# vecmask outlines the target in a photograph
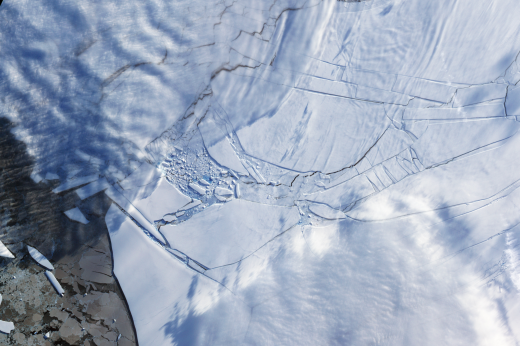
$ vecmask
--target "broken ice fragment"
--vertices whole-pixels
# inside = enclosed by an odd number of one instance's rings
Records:
[[[63,288],[61,286],[55,277],[50,271],[46,271],[45,274],[50,283],[51,283],[57,292],[60,296],[63,296],[64,292]]]
[[[110,198],[118,205],[123,209],[135,220],[152,235],[160,242],[163,244],[166,244],[164,238],[151,223],[150,221],[145,218],[143,214],[130,203],[127,198],[112,186],[106,190],[105,189],[105,194]]]
[[[193,200],[192,202],[188,204],[181,208],[179,208],[179,211],[183,211],[191,209],[201,204],[202,202],[199,200]],[[177,216],[179,216],[178,214],[177,212]]]
[[[200,179],[199,182],[201,184],[207,186],[211,184],[204,179]]]
[[[76,194],[83,200],[103,190],[107,189],[110,185],[106,179],[107,178],[102,178],[89,184],[77,190],[76,189]]]
[[[77,178],[73,180],[69,180],[52,190],[52,192],[56,193],[60,193],[67,190],[89,183],[99,178],[99,175],[95,174],[95,175],[86,176]]]
[[[150,221],[160,220],[165,215],[175,211],[179,208],[189,203],[192,199],[181,192],[177,188],[173,186],[164,178],[160,178],[156,188],[151,194],[147,193],[144,198],[140,195],[133,197],[129,189],[122,192],[142,214]]]
[[[235,187],[235,191],[236,197],[237,199],[241,197],[241,194],[239,184],[237,183]]]
[[[48,332],[44,334],[44,338],[47,339],[51,338],[50,337],[50,332]]]
[[[34,171],[33,171],[30,176],[32,180],[36,183],[38,183],[43,180],[43,177],[42,177],[37,173]]]
[[[183,211],[179,211],[181,212],[177,212],[176,215],[178,217],[179,217],[185,214],[185,212]]]
[[[323,218],[331,220],[338,219],[343,219],[346,217],[344,213],[340,211],[323,204],[313,204],[309,206],[310,211],[319,216]]]
[[[55,269],[53,266],[45,256],[41,254],[38,250],[28,245],[27,246],[29,253],[34,260],[40,265],[51,271]]]
[[[45,179],[48,180],[58,180],[59,178],[59,176],[57,174],[48,172],[49,173],[46,173]]]
[[[14,256],[6,246],[0,241],[0,257],[14,258]]]
[[[0,332],[7,334],[8,334],[14,329],[14,325],[13,322],[10,322],[0,321]]]
[[[165,215],[163,218],[164,221],[169,222],[175,221],[176,219],[175,215],[171,214],[167,214],[169,215]]]
[[[215,187],[214,193],[217,198],[220,197],[227,199],[231,198],[233,195],[233,191],[229,190],[229,189],[217,187],[216,189]]]
[[[190,183],[189,186],[191,188],[197,192],[202,195],[205,195],[206,191],[206,190],[197,184],[193,183]]]
[[[71,209],[64,212],[67,216],[71,220],[79,222],[83,224],[88,224],[89,222],[77,207],[72,209]]]

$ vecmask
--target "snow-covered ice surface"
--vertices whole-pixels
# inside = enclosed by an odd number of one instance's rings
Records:
[[[129,303],[140,345],[516,345],[520,343],[520,124],[520,2],[513,0],[494,1],[476,0],[376,0],[358,1],[312,0],[208,0],[99,2],[5,1],[0,8],[0,113],[17,124],[14,131],[36,160],[31,177],[38,184],[60,179],[56,193],[76,188],[81,199],[103,190],[114,202],[106,216],[114,258],[114,272]]]

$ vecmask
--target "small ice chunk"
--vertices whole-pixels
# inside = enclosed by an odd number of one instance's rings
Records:
[[[43,179],[43,177],[37,173],[33,171],[30,176],[32,180],[36,183],[38,183],[42,181]]]
[[[183,211],[179,211],[181,212],[177,212],[176,215],[178,217],[179,217],[185,214],[185,212]]]
[[[237,183],[235,187],[235,191],[236,197],[237,199],[241,197],[241,193],[239,183]]]
[[[179,208],[179,211],[183,211],[188,210],[197,206],[201,204],[202,202],[199,200],[193,200],[192,202],[188,204],[181,208]]]
[[[204,179],[200,179],[199,182],[199,183],[203,185],[208,186],[211,184]]]
[[[3,300],[1,293],[0,295],[0,305],[2,301],[2,298]]]
[[[14,329],[14,325],[13,322],[0,321],[0,332],[7,334],[8,334]]]
[[[71,209],[64,212],[67,216],[71,220],[79,222],[83,224],[88,224],[89,222],[77,207],[72,209]]]
[[[323,218],[331,220],[338,219],[342,219],[346,218],[345,214],[342,212],[338,210],[332,208],[324,204],[313,204],[309,206],[310,211],[319,216]]]
[[[44,334],[44,339],[49,339],[50,337],[50,332],[48,332]]]
[[[101,159],[97,158],[93,156],[90,156],[90,161],[88,161],[92,164],[99,165],[101,165],[105,164],[105,161]]]
[[[76,150],[75,153],[78,157],[79,158],[84,161],[87,161],[87,163],[90,159],[90,155],[87,154],[79,150]]]
[[[75,168],[77,169],[73,169],[68,172],[67,173],[67,178],[71,178],[75,176],[83,170],[80,168]]]
[[[54,270],[53,266],[47,258],[36,249],[28,245],[27,244],[27,248],[29,253],[34,260],[39,264],[49,270]]]
[[[99,179],[99,174],[94,174],[96,175],[91,175],[77,178],[73,180],[69,180],[60,185],[53,190],[51,190],[55,193],[60,193],[67,190],[89,183],[95,180]]]
[[[60,296],[63,296],[64,292],[63,288],[61,286],[55,277],[50,271],[46,271],[45,274],[50,283],[51,283],[57,292]]]
[[[194,183],[190,183],[189,186],[191,188],[197,192],[198,193],[202,195],[204,195],[206,193],[206,189],[203,188],[199,185]]]
[[[169,214],[164,216],[163,215],[163,220],[167,222],[171,222],[176,220],[176,219],[175,215],[171,214]]]
[[[77,190],[76,191],[77,195],[83,200],[103,190],[107,189],[110,185],[106,179],[107,178],[102,178],[89,184]]]
[[[57,174],[48,172],[49,173],[46,173],[45,179],[48,180],[59,180],[59,176]]]
[[[227,199],[231,198],[233,195],[233,191],[230,190],[226,188],[217,187],[214,191],[215,196],[220,197]]]
[[[6,246],[0,241],[0,257],[14,258],[14,256]]]

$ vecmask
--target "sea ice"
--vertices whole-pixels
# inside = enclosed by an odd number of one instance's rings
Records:
[[[122,208],[144,228],[148,232],[160,242],[165,245],[165,240],[161,234],[149,220],[137,209],[132,204],[128,199],[113,187],[111,187],[105,190],[105,194],[120,207]]]
[[[55,193],[60,193],[71,189],[91,182],[95,180],[99,179],[99,175],[95,174],[94,175],[84,176],[85,177],[80,177],[73,179],[67,181],[52,190]]]
[[[309,206],[309,210],[315,214],[326,219],[332,220],[339,219],[343,219],[346,217],[344,213],[335,209],[329,207],[329,206],[322,204],[312,204]]]
[[[111,185],[107,182],[106,178],[102,178],[89,184],[83,187],[76,190],[76,194],[83,200],[99,192],[104,190],[109,187]]]
[[[49,172],[47,172],[45,176],[45,180],[59,180],[59,176],[57,174]]]
[[[206,266],[211,268],[234,263],[252,254],[271,239],[295,225],[299,220],[299,215],[296,207],[286,207],[272,206],[238,199],[222,205],[214,205],[208,208],[202,213],[195,214],[192,218],[178,225],[168,225],[161,227],[161,231],[172,247],[181,251]]]
[[[8,248],[0,241],[0,257],[12,258],[16,258],[14,256]]]
[[[148,197],[141,199],[136,198],[132,203],[148,220],[153,221],[160,220],[165,214],[177,211],[177,210],[191,201],[191,198],[182,193],[175,187],[168,183],[165,178],[161,178],[155,190]]]
[[[29,253],[34,260],[40,265],[51,271],[55,269],[53,266],[47,258],[36,249],[35,248],[28,245],[27,244],[27,248]]]
[[[62,287],[55,277],[52,272],[48,271],[46,271],[45,274],[50,283],[52,284],[57,293],[61,296],[63,296],[65,291],[64,291]]]
[[[116,206],[111,206],[105,218],[113,247],[114,273],[123,289],[132,314],[140,343],[145,346],[168,345],[173,343],[188,344],[193,342],[193,333],[184,334],[179,332],[183,325],[191,328],[197,324],[196,332],[197,338],[201,344],[215,343],[220,344],[229,344],[243,339],[246,332],[250,309],[227,290],[214,281],[188,268],[169,253],[156,245],[128,218]],[[230,325],[228,319],[222,319],[218,316],[233,316],[235,322]],[[196,320],[201,323],[193,324]]]
[[[83,224],[88,224],[89,222],[82,213],[79,208],[75,207],[75,208],[68,210],[64,212],[70,220],[76,221]]]
[[[15,328],[13,322],[0,321],[0,332],[4,333],[5,334],[9,334]]]

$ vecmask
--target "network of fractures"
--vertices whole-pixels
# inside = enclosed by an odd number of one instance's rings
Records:
[[[519,1],[377,0],[358,1],[312,0],[203,0],[60,3],[49,0],[4,1],[0,10],[0,114],[17,124],[13,131],[37,161],[32,177],[36,182],[60,178],[57,193],[75,188],[82,200],[102,191],[114,202],[105,217],[110,237],[116,277],[128,302],[140,345],[517,345],[520,341],[520,134],[520,60],[520,5]],[[67,211],[67,217],[86,224],[85,217],[78,208]]]

